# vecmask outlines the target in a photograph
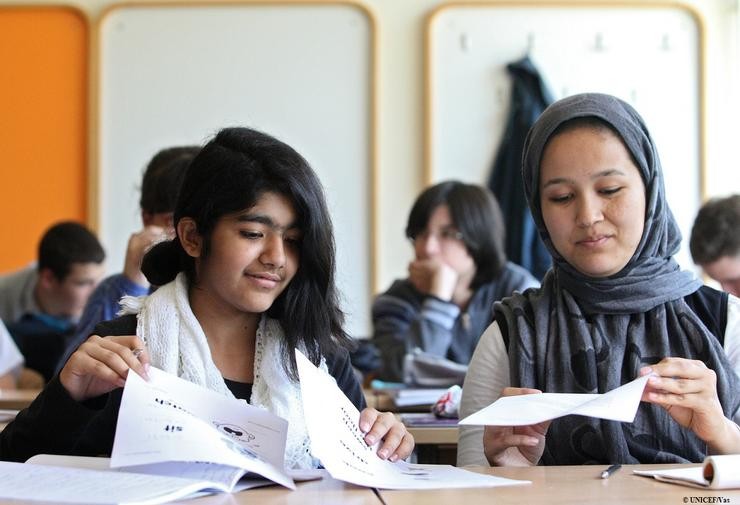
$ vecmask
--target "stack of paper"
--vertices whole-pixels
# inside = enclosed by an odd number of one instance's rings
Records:
[[[405,389],[393,390],[390,394],[394,402],[397,407],[420,406],[433,404],[448,390],[443,388],[426,389],[412,388],[403,388]]]

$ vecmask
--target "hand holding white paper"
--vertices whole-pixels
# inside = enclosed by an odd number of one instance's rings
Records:
[[[604,394],[580,394],[548,393],[501,397],[492,404],[461,420],[459,425],[516,426],[524,426],[531,425],[571,414],[575,414],[624,422],[633,422],[642,394],[649,376],[643,376]]]

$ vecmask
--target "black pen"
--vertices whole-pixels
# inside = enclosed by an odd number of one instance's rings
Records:
[[[613,464],[606,469],[607,470],[602,471],[600,475],[601,479],[606,479],[608,478],[614,473],[621,468],[621,464]]]

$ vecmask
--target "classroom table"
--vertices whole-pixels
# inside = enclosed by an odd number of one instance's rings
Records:
[[[452,445],[456,446],[458,442],[458,430],[457,426],[407,426],[407,430],[414,438],[416,444],[447,445]]]
[[[626,465],[608,479],[600,479],[599,475],[606,465],[596,466],[576,466],[509,468],[474,468],[473,470],[508,478],[531,481],[531,484],[490,488],[420,490],[416,491],[375,490],[344,483],[327,476],[321,480],[299,483],[296,490],[292,491],[277,485],[230,494],[221,493],[194,499],[181,500],[175,503],[198,505],[234,505],[258,503],[262,505],[327,505],[336,504],[359,505],[446,505],[457,503],[489,505],[525,504],[562,505],[580,504],[617,505],[629,504],[672,505],[713,503],[726,504],[740,504],[740,489],[711,491],[664,483],[649,478],[636,476],[631,471],[635,469],[662,469],[681,465]],[[37,502],[18,501],[13,503],[32,505]]]
[[[464,503],[468,505],[546,504],[551,505],[595,504],[602,505],[618,504],[679,505],[687,503],[729,503],[740,504],[740,489],[709,491],[660,482],[655,479],[637,476],[631,472],[635,469],[662,469],[681,465],[625,465],[608,479],[600,479],[600,473],[607,465],[586,465],[578,466],[529,467],[525,468],[475,468],[475,470],[517,480],[529,480],[533,484],[485,489],[432,490],[426,491],[381,491],[380,495],[386,505],[413,505],[417,504],[432,505],[448,505],[452,503]]]
[[[30,405],[35,398],[37,397],[41,390],[31,389],[0,389],[0,409],[23,409]]]
[[[455,424],[451,424],[440,421],[439,425],[428,424],[420,425],[414,424],[406,419],[410,416],[426,416],[423,414],[397,414],[397,417],[403,421],[408,431],[414,438],[415,442],[416,462],[426,464],[448,464],[455,465],[457,457],[458,428]]]

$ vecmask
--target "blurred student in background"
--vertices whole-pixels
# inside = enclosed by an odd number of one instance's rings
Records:
[[[48,380],[55,370],[56,364],[63,352],[66,339],[72,334],[88,298],[98,283],[103,273],[104,250],[95,235],[83,225],[75,222],[60,222],[50,227],[44,234],[39,244],[37,262],[19,271],[0,277],[0,316],[19,347],[28,367],[38,371]]]
[[[465,365],[469,362],[480,336],[493,319],[492,308],[493,301],[540,284],[528,271],[506,260],[504,249],[505,231],[500,209],[493,195],[484,187],[447,180],[423,191],[412,207],[406,228],[406,235],[413,245],[415,258],[408,266],[408,277],[394,282],[388,290],[377,297],[373,305],[374,342],[380,351],[383,363],[379,378],[391,381],[401,381],[404,375],[403,366],[405,354],[418,349]]]
[[[693,261],[703,269],[704,273],[719,283],[723,290],[735,296],[740,296],[740,195],[734,195],[724,198],[712,199],[703,205],[696,218],[691,231],[690,246]]]
[[[199,146],[181,146],[163,149],[155,154],[148,164],[142,176],[140,205],[143,228],[130,236],[126,252],[123,272],[109,276],[100,283],[90,297],[75,332],[65,344],[66,349],[57,365],[57,370],[61,369],[66,361],[75,349],[90,336],[95,325],[100,322],[113,319],[120,309],[119,301],[124,296],[144,296],[150,292],[150,285],[141,270],[142,257],[155,244],[173,236],[173,213],[176,201],[187,166],[199,150]]]

